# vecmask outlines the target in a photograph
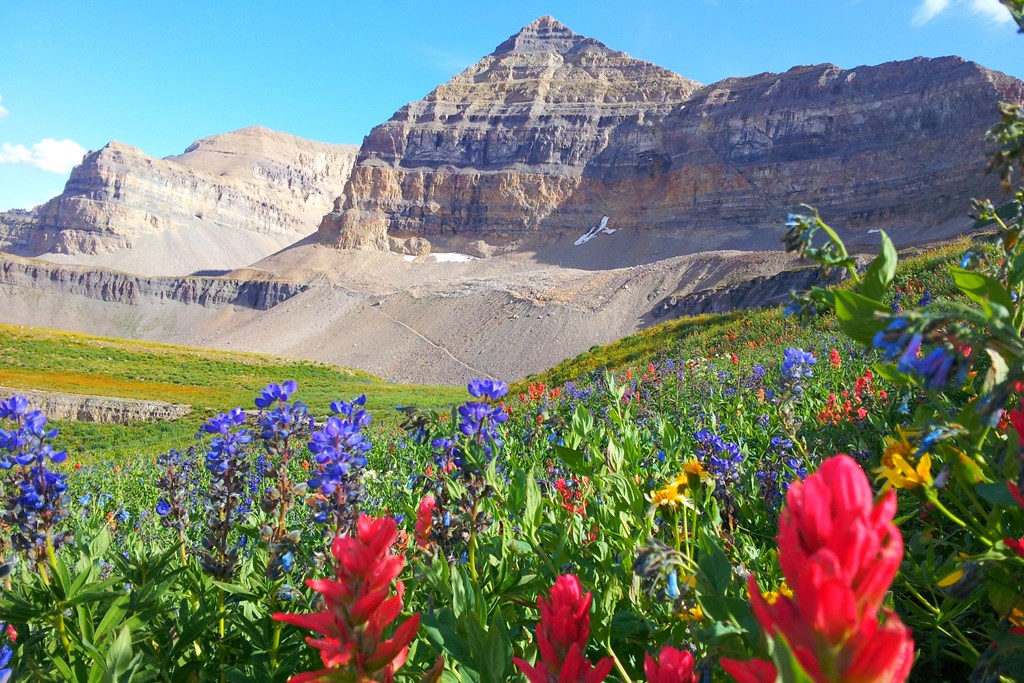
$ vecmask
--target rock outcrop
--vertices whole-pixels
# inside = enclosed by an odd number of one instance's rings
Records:
[[[948,235],[960,227],[968,199],[997,192],[997,180],[984,174],[983,132],[996,120],[999,100],[1024,101],[1024,83],[958,58],[921,59],[846,70],[829,64],[726,80],[704,87],[659,67],[626,56],[544,17],[524,28],[489,55],[418,102],[407,105],[367,136],[344,194],[319,227],[319,240],[341,248],[388,249],[388,237],[483,239],[496,244],[512,240],[578,237],[607,217],[607,227],[672,235],[674,254],[721,248],[749,249],[772,248],[784,216],[804,202],[817,205],[829,221],[854,238],[872,228],[890,229],[901,244]]]
[[[21,395],[27,398],[31,408],[41,410],[50,420],[69,420],[83,422],[126,424],[142,422],[174,421],[189,414],[192,410],[191,406],[184,404],[174,404],[158,401],[140,400],[88,395],[0,387],[0,396]]]
[[[226,270],[247,265],[312,233],[343,188],[354,161],[356,147],[315,142],[262,128],[249,128],[196,141],[180,156],[157,160],[130,146],[115,141],[87,155],[73,171],[62,194],[36,209],[31,224],[12,215],[5,223],[14,227],[0,233],[0,249],[27,256],[43,256],[53,260],[115,267],[145,274],[186,274],[203,270]]]
[[[238,306],[259,310],[266,310],[307,289],[308,285],[257,277],[234,278],[224,277],[146,277],[104,269],[46,263],[42,261],[0,254],[0,284],[28,291],[46,291],[135,306],[145,303],[162,302],[174,302],[209,307]],[[39,320],[45,319],[44,311],[38,311]]]
[[[622,136],[635,135],[637,150],[649,144],[646,119],[666,115],[698,89],[699,84],[662,68],[608,48],[599,41],[576,34],[550,17],[541,17],[501,44],[494,52],[418,101],[401,108],[389,121],[373,129],[364,142],[346,192],[318,230],[322,240],[343,247],[387,249],[389,233],[398,237],[474,233],[490,236],[513,235],[538,229],[578,187],[595,156],[607,151],[616,130]],[[657,168],[657,159],[647,164]]]

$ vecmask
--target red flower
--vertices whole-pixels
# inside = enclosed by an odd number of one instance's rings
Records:
[[[1008,480],[1007,485],[1009,490],[1011,494],[1019,505],[1024,509],[1024,498],[1018,485],[1014,482]]]
[[[430,543],[429,537],[433,520],[433,513],[437,508],[436,500],[432,495],[427,495],[423,497],[418,508],[417,517],[415,524],[415,535],[417,545],[421,548],[427,548]]]
[[[774,683],[777,679],[777,672],[774,665],[769,661],[757,659],[742,661],[724,658],[720,662],[724,670],[738,683]]]
[[[830,362],[833,368],[837,369],[841,367],[841,357],[837,349],[832,349],[829,356]]]
[[[648,683],[696,683],[696,677],[694,673],[694,659],[692,654],[688,651],[676,649],[666,645],[661,650],[656,661],[650,653],[646,653],[644,671]]]
[[[324,638],[307,638],[307,643],[320,650],[325,669],[294,675],[289,682],[336,680],[343,666],[348,675],[344,680],[393,682],[395,671],[404,664],[410,644],[419,627],[420,615],[414,615],[396,628],[390,639],[383,639],[383,632],[398,616],[402,608],[403,584],[396,581],[396,594],[392,596],[391,585],[404,566],[405,557],[390,552],[398,534],[396,523],[392,518],[374,519],[361,514],[357,523],[357,536],[334,538],[331,549],[337,564],[337,579],[307,580],[307,585],[322,594],[326,606],[323,612],[304,614],[275,613],[272,618],[322,633]]]
[[[866,475],[853,459],[843,454],[826,460],[815,474],[791,486],[779,525],[778,558],[784,577],[794,594],[792,598],[782,596],[771,605],[763,598],[752,575],[748,580],[754,615],[771,636],[782,633],[803,669],[814,679],[847,683],[858,682],[895,683],[906,679],[913,661],[913,644],[909,631],[894,614],[880,607],[898,569],[903,553],[902,537],[892,522],[897,503],[892,490],[875,505]]]
[[[584,656],[589,636],[589,613],[592,597],[590,593],[583,594],[580,582],[574,575],[565,575],[557,579],[547,598],[542,596],[537,599],[541,617],[536,630],[540,659],[534,667],[521,658],[515,657],[514,662],[531,683],[601,683],[608,675],[613,665],[611,658],[604,658],[595,666]]]
[[[1005,538],[1004,541],[1004,545],[1012,550],[1021,557],[1024,558],[1024,537],[1019,539]]]

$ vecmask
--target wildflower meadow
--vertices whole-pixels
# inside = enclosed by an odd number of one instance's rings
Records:
[[[0,495],[3,499],[0,681],[375,681],[685,682],[708,681],[1024,681],[1024,248],[1024,188],[1000,202],[976,202],[977,239],[931,257],[943,266],[906,270],[884,232],[879,253],[864,267],[813,208],[787,219],[786,247],[847,278],[839,287],[797,293],[786,317],[721,318],[729,331],[712,343],[668,342],[643,363],[604,368],[555,384],[473,380],[462,403],[445,412],[402,406],[400,428],[377,429],[362,396],[338,396],[327,414],[314,414],[302,400],[303,387],[288,378],[267,386],[248,406],[226,407],[181,448],[114,463],[87,461],[61,448],[61,435],[20,395],[0,401]],[[994,167],[1011,191],[1024,155],[1024,114],[1008,106],[991,134]]]

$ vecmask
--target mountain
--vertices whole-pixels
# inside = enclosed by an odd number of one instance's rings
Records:
[[[158,161],[117,143],[91,155],[73,175],[66,192],[35,212],[0,215],[0,240],[54,261],[85,261],[84,267],[0,255],[0,322],[42,325],[104,334],[303,357],[356,367],[396,381],[455,384],[477,376],[512,380],[671,317],[783,302],[789,289],[805,288],[818,276],[780,249],[785,214],[811,202],[852,245],[877,250],[876,229],[886,229],[899,245],[933,242],[970,229],[970,197],[1001,198],[997,178],[985,174],[984,132],[996,119],[998,101],[1024,101],[1024,83],[959,58],[922,59],[845,69],[830,65],[805,66],[703,85],[574,33],[550,17],[541,17],[501,44],[493,53],[369,132],[348,175],[343,150],[289,138],[255,128],[201,141],[180,157]],[[155,273],[238,267],[222,277],[153,277]],[[265,238],[274,254],[255,248]]]
[[[997,119],[997,102],[1024,99],[1022,82],[958,58],[921,59],[845,70],[829,64],[725,80],[706,87],[576,34],[550,17],[541,17],[501,44],[493,53],[371,131],[364,142],[343,197],[318,228],[321,242],[342,248],[426,250],[423,240],[495,246],[543,244],[578,237],[607,218],[605,226],[664,243],[653,254],[626,254],[621,264],[710,249],[764,249],[777,245],[777,225],[802,202],[816,204],[828,219],[854,237],[874,228],[892,229],[898,243],[951,234],[961,227],[968,199],[995,193],[999,184],[984,172],[983,132]]]
[[[193,142],[181,155],[158,160],[131,146],[116,141],[86,155],[81,164],[73,170],[63,193],[32,212],[31,221],[23,214],[7,213],[7,231],[0,229],[0,249],[25,256],[39,256],[51,261],[109,267],[151,275],[181,275],[204,270],[225,270],[248,265],[310,234],[343,188],[354,161],[355,147],[315,142],[255,126]]]

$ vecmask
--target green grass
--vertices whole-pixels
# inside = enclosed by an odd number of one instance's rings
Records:
[[[327,414],[330,401],[367,394],[367,406],[378,424],[393,425],[401,416],[393,409],[397,404],[439,408],[465,399],[464,388],[392,384],[364,372],[349,370],[323,363],[286,359],[257,354],[219,351],[100,337],[36,328],[0,325],[0,386],[16,389],[35,389],[187,404],[194,409],[188,417],[172,422],[119,425],[57,421],[61,447],[68,449],[74,461],[115,460],[187,445],[206,417],[238,405],[253,409],[253,399],[267,383],[295,379],[300,387],[296,397],[307,403],[316,415]]]

